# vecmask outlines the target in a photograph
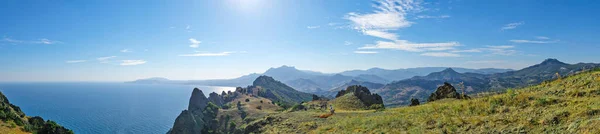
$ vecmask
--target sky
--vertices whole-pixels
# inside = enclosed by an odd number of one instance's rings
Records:
[[[129,0],[77,1],[55,0],[51,1],[5,0],[0,3],[0,81],[125,81],[153,77],[162,77],[178,80],[218,79],[233,78],[252,73],[261,73],[270,68],[285,65],[294,66],[298,69],[332,73],[356,69],[367,69],[375,67],[390,69],[421,67],[507,68],[518,69],[539,63],[548,58],[554,58],[567,63],[591,62],[600,63],[600,24],[600,2],[588,0],[565,1],[561,0],[450,0],[431,1],[407,0],[203,0],[180,0],[176,1],[154,0]]]

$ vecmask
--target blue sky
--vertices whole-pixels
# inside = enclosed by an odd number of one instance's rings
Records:
[[[567,63],[590,62],[599,62],[600,30],[599,2],[593,1],[512,0],[492,1],[467,0],[439,1],[381,0],[332,1],[316,0],[286,1],[264,0],[151,1],[111,1],[43,1],[9,0],[0,2],[0,81],[124,81],[152,77],[164,77],[172,79],[199,79],[232,78],[251,73],[261,73],[271,67],[290,65],[302,69],[332,73],[354,69],[365,69],[376,67],[391,69],[434,66],[480,68],[506,68],[519,69],[542,61],[547,58],[556,58]]]

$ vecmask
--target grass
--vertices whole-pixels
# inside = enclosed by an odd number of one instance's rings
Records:
[[[523,133],[600,133],[600,123],[600,71],[583,73],[538,85],[520,89],[511,89],[509,92],[466,100],[446,99],[417,106],[409,107],[390,108],[383,111],[352,111],[336,110],[336,114],[325,119],[315,117],[328,111],[323,110],[314,110],[290,112],[268,115],[279,119],[259,129],[264,133],[400,133]]]

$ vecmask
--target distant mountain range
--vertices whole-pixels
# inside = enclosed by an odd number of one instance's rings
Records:
[[[299,70],[291,66],[283,66],[275,68],[271,68],[261,74],[254,73],[231,79],[199,80],[171,80],[164,78],[152,78],[136,80],[130,83],[159,84],[186,84],[197,85],[220,86],[232,86],[236,87],[250,85],[257,78],[262,75],[270,76],[300,91],[322,95],[324,95],[332,90],[336,93],[340,89],[345,89],[345,87],[341,88],[339,87],[347,84],[353,81],[358,82],[366,82],[380,84],[385,84],[394,81],[402,80],[416,76],[422,76],[434,72],[441,71],[448,67],[428,67],[418,68],[398,69],[392,70],[377,68],[373,68],[366,70],[356,70],[346,71],[339,73],[324,73],[313,71],[303,70]],[[494,68],[478,69],[454,68],[460,72],[469,72],[486,74],[490,74],[511,71],[511,69],[492,69]],[[367,87],[370,89],[376,89],[372,87]]]
[[[519,70],[493,74],[465,73],[460,73],[452,68],[448,68],[440,72],[435,72],[425,76],[416,76],[411,78],[390,83],[381,88],[372,91],[379,94],[383,97],[386,106],[403,105],[408,105],[411,98],[416,98],[420,100],[425,100],[437,87],[445,82],[450,83],[456,87],[459,83],[463,82],[464,88],[457,87],[457,91],[469,94],[492,91],[502,91],[508,88],[515,88],[538,84],[544,81],[554,79],[560,76],[562,77],[578,73],[579,72],[592,69],[600,66],[600,64],[590,63],[567,64],[554,59],[547,59],[541,63]]]

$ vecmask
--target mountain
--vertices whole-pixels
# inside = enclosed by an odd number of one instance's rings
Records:
[[[253,82],[253,87],[258,88],[258,96],[264,97],[272,100],[276,102],[279,102],[287,104],[297,104],[304,101],[308,101],[312,99],[312,94],[301,92],[294,89],[281,82],[276,80],[273,77],[265,76],[264,75],[259,77]]]
[[[19,107],[9,102],[8,98],[4,94],[0,92],[0,132],[7,133],[28,133],[51,134],[73,134],[74,132],[60,125],[53,121],[49,120],[44,120],[42,117],[38,116],[31,117],[26,115]]]
[[[449,68],[439,72],[435,72],[425,76],[416,76],[412,78],[393,82],[386,85],[380,89],[373,90],[373,92],[380,94],[383,98],[386,106],[408,105],[411,98],[416,98],[420,100],[426,100],[428,95],[435,91],[436,87],[442,85],[445,81],[455,86],[459,92],[469,94],[493,91],[502,91],[508,88],[515,88],[528,86],[538,84],[544,81],[558,78],[557,77],[556,72],[561,76],[566,76],[578,73],[583,71],[592,69],[600,66],[600,64],[589,63],[567,64],[554,59],[547,59],[541,63],[519,70],[502,73],[489,74],[465,73],[461,73]]]
[[[219,107],[212,103],[209,103],[209,100],[200,89],[194,88],[192,92],[187,110],[183,110],[179,116],[176,119],[173,126],[166,134],[188,134],[205,133],[209,133],[211,129],[216,129],[211,126],[216,124],[215,120],[217,116]]]
[[[392,81],[405,79],[416,76],[423,76],[433,72],[444,70],[446,68],[438,67],[417,68],[390,70],[378,68],[374,68],[367,70],[358,70],[346,71],[341,73],[329,74],[306,70],[300,70],[292,66],[284,66],[275,68],[270,68],[261,74],[255,73],[232,79],[199,80],[171,80],[164,78],[152,78],[133,81],[130,83],[156,84],[160,83],[167,84],[182,84],[197,85],[220,86],[230,86],[235,87],[249,85],[257,78],[262,75],[270,76],[300,91],[322,95],[329,89],[335,88],[345,84],[353,80],[376,83],[388,83]],[[506,69],[474,69],[454,68],[459,72],[476,72],[485,74],[506,71]]]
[[[373,68],[366,70],[353,70],[341,72],[340,74],[349,76],[370,75],[375,75],[387,80],[392,81],[402,80],[416,76],[423,76],[431,73],[436,72],[442,71],[448,67],[421,67],[419,68],[415,68],[399,69],[391,70],[379,68]],[[471,72],[470,73],[488,74],[501,73],[513,70],[509,69],[500,69],[490,68],[478,69],[456,68],[452,68],[458,72],[463,73]]]
[[[384,107],[382,98],[378,94],[374,94],[370,92],[370,90],[366,87],[365,87],[358,85],[351,85],[353,86],[349,86],[345,89],[341,90],[336,94],[335,98],[332,102],[333,105],[335,105],[336,109],[343,110],[348,110],[379,109],[383,109]]]

